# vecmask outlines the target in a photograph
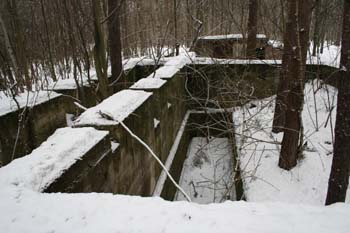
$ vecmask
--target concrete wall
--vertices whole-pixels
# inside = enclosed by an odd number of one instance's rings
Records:
[[[159,157],[162,161],[166,160],[182,120],[186,112],[186,105],[184,100],[185,92],[185,80],[184,75],[180,72],[170,79],[159,89],[143,89],[154,94],[149,98],[123,121],[130,129],[135,134],[151,147],[151,148]],[[106,158],[101,162],[101,166],[107,166],[107,168],[95,168],[108,171],[104,180],[101,180],[102,184],[96,187],[95,192],[110,192],[114,193],[135,195],[148,196],[152,195],[157,180],[161,171],[160,166],[143,145],[134,138],[120,125],[113,124],[104,126],[88,124],[97,129],[109,131],[111,139],[120,144],[116,151]],[[155,128],[155,118],[159,123]],[[78,127],[84,127],[88,125],[81,125]],[[95,179],[92,175],[90,179]]]
[[[66,113],[72,104],[70,99],[64,96],[60,96],[48,101],[35,105],[31,108],[27,109],[22,117],[22,122],[19,128],[19,119],[24,109],[14,111],[0,117],[0,166],[3,166],[12,161],[12,155],[17,136],[18,134],[17,146],[14,154],[14,158],[21,157],[29,153],[47,139],[57,128],[64,127],[66,124]]]
[[[204,105],[207,99],[207,83],[210,83],[209,97],[215,100],[222,101],[227,97],[219,95],[223,82],[232,83],[245,82],[255,87],[253,98],[260,98],[269,96],[275,93],[278,81],[279,68],[268,65],[227,65],[222,66],[204,65],[200,65],[180,71],[160,88],[143,88],[154,94],[149,98],[123,121],[135,134],[148,144],[164,163],[167,160],[169,153],[187,110],[198,106],[219,107],[211,103]],[[111,124],[106,126],[90,125],[97,129],[110,131],[110,137],[100,142],[78,162],[47,188],[45,192],[107,192],[125,194],[148,196],[152,195],[154,189],[161,170],[159,166],[149,152],[120,125]],[[65,113],[65,108],[69,101],[64,98],[57,98],[57,100],[39,105],[28,115],[28,123],[25,127],[19,141],[18,152],[23,154],[27,153],[41,142],[58,127],[64,125]],[[229,113],[214,113],[210,114],[194,113],[190,116],[189,124],[181,141],[173,165],[170,170],[175,179],[179,179],[188,144],[193,136],[209,135],[229,137],[229,131],[225,132],[231,121]],[[2,159],[8,160],[17,130],[17,122],[18,112],[13,112],[0,119],[0,132],[0,146]],[[174,186],[167,179],[161,197],[171,200],[176,191]],[[120,144],[116,150],[110,152],[110,140]],[[216,129],[207,131],[205,125],[212,124],[214,119]],[[309,71],[310,75],[317,75],[322,68]],[[193,68],[200,71],[201,75],[193,71]],[[327,72],[331,73],[333,69],[327,68]],[[193,96],[203,99],[193,100]],[[155,118],[159,123],[155,128]],[[191,97],[186,91],[190,91]],[[242,103],[237,101],[237,105]],[[221,107],[226,107],[224,103]]]

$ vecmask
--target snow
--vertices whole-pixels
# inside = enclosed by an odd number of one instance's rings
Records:
[[[228,138],[216,138],[194,137],[190,143],[186,159],[184,163],[179,184],[184,189],[186,193],[190,195],[191,200],[197,203],[201,204],[218,203],[227,200],[235,200],[234,185],[232,181],[232,170],[233,166],[232,161],[232,150]],[[178,191],[174,200],[186,200],[184,196],[180,193]]]
[[[267,233],[284,232],[289,233],[293,232],[326,233],[332,232],[345,233],[349,231],[350,224],[348,220],[350,209],[347,205],[339,204],[328,207],[317,207],[297,205],[290,205],[279,203],[266,203],[226,202],[221,204],[201,205],[184,202],[170,202],[164,201],[159,198],[146,198],[118,195],[89,193],[91,194],[40,194],[25,190],[20,191],[7,189],[0,191],[0,227],[2,232],[21,233],[25,232],[86,233],[102,232],[107,233],[121,232],[126,233],[138,232],[153,233],[176,233],[181,232],[185,233],[200,232],[206,233],[215,232],[228,233],[234,231],[245,233],[263,232]]]
[[[163,67],[161,67],[147,77],[148,78],[158,78],[169,79],[171,78],[182,69],[185,65],[190,64],[191,64],[195,56],[195,53],[191,52],[190,53],[182,54],[179,55],[170,59],[165,63]]]
[[[268,44],[274,48],[279,49],[283,49],[284,44],[283,43],[282,41],[276,40],[270,40],[269,39]]]
[[[197,39],[208,40],[214,40],[231,39],[243,39],[243,35],[241,34],[228,34],[226,35],[221,35],[205,36],[200,37]],[[267,38],[265,34],[257,34],[256,37],[258,39],[265,39]]]
[[[156,64],[154,59],[149,58],[145,57],[132,57],[134,58],[130,58],[123,60],[123,69],[126,70],[130,70],[134,68],[134,67],[138,65],[139,66],[152,66]],[[160,59],[159,63],[161,64],[164,62],[163,59]]]
[[[34,150],[28,155],[14,160],[10,163],[0,169],[0,186],[3,187],[12,186],[23,189],[23,188],[33,190],[39,192],[43,190],[64,172],[107,135],[108,131],[99,131],[92,128],[61,128],[56,130],[54,134],[47,139],[41,146]]]
[[[17,96],[15,98],[17,101],[21,109],[27,106],[28,108],[32,108],[33,106],[38,105],[50,100],[58,97],[62,95],[51,91],[38,91],[36,92],[29,92],[21,93]],[[15,101],[14,101],[12,97],[6,96],[4,92],[0,92],[0,116],[2,116],[14,111],[18,110],[18,107]]]
[[[145,78],[141,79],[131,86],[130,89],[143,89],[141,90],[150,89],[158,89],[162,87],[167,81],[162,79],[152,78]]]
[[[121,144],[114,141],[111,141],[111,152],[114,153],[120,145]]]
[[[321,83],[315,80],[313,83],[307,83],[305,87],[305,102],[302,114],[306,146],[302,159],[298,161],[298,165],[290,171],[286,171],[278,167],[280,144],[283,133],[275,134],[271,133],[274,108],[274,97],[252,102],[241,108],[237,108],[233,116],[236,130],[240,165],[242,172],[245,194],[248,201],[259,202],[271,201],[275,202],[300,203],[316,205],[324,205],[326,196],[330,171],[332,160],[332,128],[334,129],[335,123],[337,96],[337,91],[333,86],[323,85],[316,93],[314,102],[313,91],[320,87]],[[327,121],[329,114],[329,109],[332,109],[330,120]]]
[[[76,81],[72,78],[68,79],[60,79],[55,82],[52,83],[48,85],[47,90],[73,90],[77,89]],[[82,86],[89,86],[88,80],[84,78],[83,80],[78,80],[79,85]]]
[[[157,119],[155,118],[153,119],[154,123],[154,128],[156,129],[160,123],[161,122]]]
[[[313,47],[313,43],[310,43],[310,47],[308,53],[308,60],[307,60],[309,64],[317,64],[326,65],[338,68],[340,67],[341,47],[339,46],[334,45],[330,44],[330,45],[325,44],[323,48],[323,53],[321,54],[317,54],[317,56],[311,56],[311,54]]]
[[[105,100],[96,106],[89,109],[83,113],[78,118],[74,123],[75,126],[98,125],[117,125],[121,121],[125,119],[147,100],[153,93],[143,91],[131,90],[123,90],[118,92]],[[100,112],[107,114],[113,117],[114,121],[101,116]]]
[[[193,64],[200,65],[222,64],[230,64],[249,65],[249,64],[262,65],[266,64],[269,65],[281,65],[283,61],[279,60],[260,60],[236,59],[219,59],[207,57],[197,57],[193,59]]]

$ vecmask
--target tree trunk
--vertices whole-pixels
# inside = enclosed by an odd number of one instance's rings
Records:
[[[100,23],[102,11],[101,7],[100,0],[92,0],[93,13],[94,21],[94,38],[95,42],[94,49],[94,55],[95,67],[97,76],[99,83],[99,93],[102,99],[108,98],[109,94],[108,81],[107,72],[107,68],[106,49],[102,26]]]
[[[120,22],[119,15],[119,10],[112,12],[119,7],[120,1],[118,0],[108,0],[108,15],[111,16],[108,22],[108,37],[110,57],[112,75],[111,80],[114,91],[116,91],[125,87],[126,87],[126,82],[122,67],[121,44]]]
[[[258,4],[258,0],[249,0],[249,9],[248,28],[247,50],[246,52],[247,58],[251,59],[256,58],[256,42],[257,26],[257,22]]]
[[[289,1],[288,11],[288,19],[287,19],[284,31],[284,44],[282,60],[282,70],[280,71],[280,75],[279,82],[275,107],[273,123],[272,132],[276,133],[283,132],[285,124],[286,107],[287,97],[289,92],[288,83],[290,78],[286,77],[292,75],[290,71],[291,67],[291,61],[293,56],[294,56],[293,52],[293,48],[296,44],[296,38],[293,33],[295,25],[295,17],[289,17],[295,15],[295,3],[293,6]],[[283,5],[283,3],[280,4]]]
[[[316,0],[315,4],[316,6],[315,12],[314,15],[314,24],[313,41],[313,47],[312,56],[316,56],[319,45],[320,39],[320,14],[321,2],[320,0]]]
[[[338,86],[338,94],[337,111],[335,131],[335,139],[333,157],[332,166],[328,185],[328,189],[326,201],[326,206],[338,202],[344,202],[346,198],[346,194],[349,180],[350,158],[350,91],[350,15],[350,0],[345,0],[344,3],[343,26],[341,60],[340,64],[341,72],[337,86]]]
[[[290,0],[289,5],[290,9],[289,14],[289,20],[291,20],[291,28],[285,28],[292,32],[291,42],[292,47],[291,52],[292,56],[288,60],[286,80],[289,86],[286,104],[285,126],[284,131],[279,162],[279,166],[284,169],[289,170],[296,165],[299,152],[299,141],[303,136],[301,133],[302,124],[301,115],[303,104],[303,94],[306,59],[308,45],[311,16],[311,0]]]

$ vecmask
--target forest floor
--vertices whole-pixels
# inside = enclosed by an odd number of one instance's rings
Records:
[[[315,80],[306,84],[304,92],[305,96],[302,117],[304,129],[304,140],[303,153],[296,167],[289,171],[278,168],[280,145],[283,133],[275,134],[271,132],[274,110],[274,106],[275,98],[273,97],[262,100],[254,101],[242,107],[236,109],[234,113],[234,119],[237,136],[236,135],[242,177],[244,185],[245,195],[248,201],[260,202],[273,201],[290,203],[324,205],[326,197],[329,176],[332,162],[337,98],[337,89],[331,86],[322,84],[321,81]],[[347,196],[350,197],[350,187],[349,187]],[[350,198],[346,201],[350,203]]]

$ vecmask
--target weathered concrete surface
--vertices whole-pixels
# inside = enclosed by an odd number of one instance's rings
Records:
[[[0,117],[0,165],[4,166],[9,163],[13,159],[26,155],[41,144],[49,136],[58,128],[66,126],[66,113],[72,104],[70,99],[63,96],[58,97],[39,104],[37,104],[23,112],[23,108],[9,113]],[[13,157],[14,145],[16,145],[16,148]],[[22,118],[20,126],[19,123],[19,119]]]

